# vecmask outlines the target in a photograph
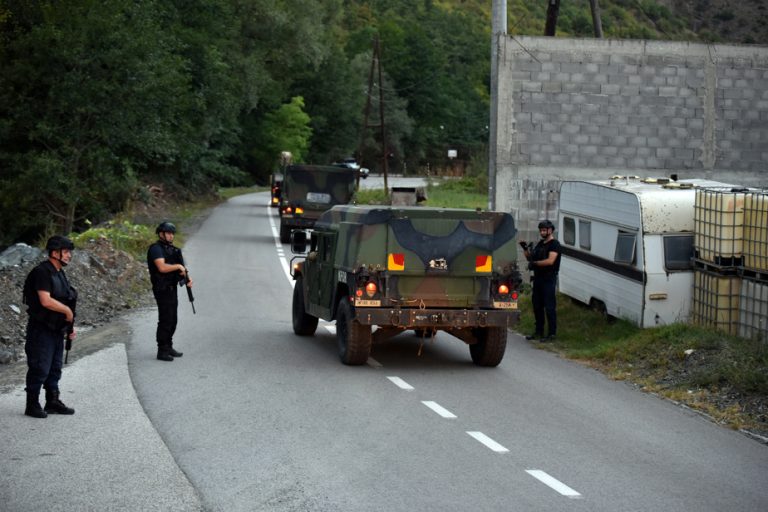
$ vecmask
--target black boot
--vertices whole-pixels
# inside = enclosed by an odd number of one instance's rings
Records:
[[[60,399],[60,395],[59,391],[46,390],[46,397],[45,412],[52,414],[71,415],[75,413],[75,410],[66,406]]]
[[[184,353],[176,351],[172,346],[168,351],[168,352],[171,356],[175,358],[178,357],[182,357]]]
[[[48,414],[44,411],[39,402],[39,391],[35,392],[27,391],[27,397],[26,404],[25,415],[37,418],[46,418]]]
[[[165,361],[173,361],[173,357],[170,353],[169,348],[165,347],[158,347],[157,358],[158,360]]]

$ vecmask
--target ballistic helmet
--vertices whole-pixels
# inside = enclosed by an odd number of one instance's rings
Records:
[[[555,226],[554,225],[550,220],[546,219],[541,221],[540,221],[538,225],[538,229],[542,229],[545,228],[555,230]]]
[[[46,249],[49,254],[53,251],[65,249],[74,250],[74,243],[68,238],[64,236],[58,235],[54,235],[48,239],[46,245]]]
[[[176,232],[176,228],[174,224],[170,222],[166,221],[163,222],[157,226],[156,230],[156,234],[163,232],[171,233],[175,234]]]

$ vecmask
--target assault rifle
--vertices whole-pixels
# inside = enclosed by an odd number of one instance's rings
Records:
[[[68,354],[72,347],[72,340],[70,336],[74,331],[74,327],[76,311],[76,299],[74,300],[68,300],[64,302],[71,309],[73,314],[73,318],[72,322],[66,325],[65,346],[65,353],[64,364],[68,364]]]
[[[179,257],[181,264],[186,268],[185,275],[179,280],[179,285],[185,287],[189,301],[193,310],[193,314],[196,314],[194,303],[194,298],[192,290],[187,284],[189,281],[189,273],[185,263],[180,249],[177,249]]]

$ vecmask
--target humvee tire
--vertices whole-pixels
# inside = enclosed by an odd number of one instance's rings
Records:
[[[371,326],[361,324],[354,319],[352,309],[346,296],[340,299],[338,307],[336,326],[339,355],[342,363],[348,365],[361,365],[367,362],[371,349],[372,341],[372,331]]]
[[[477,343],[469,345],[470,353],[473,363],[479,366],[492,367],[498,366],[502,360],[505,352],[507,337],[507,329],[504,327],[486,327],[474,330],[479,340]]]
[[[285,244],[290,243],[290,240],[291,230],[289,227],[281,225],[280,227],[279,236],[280,242]]]
[[[292,320],[294,333],[301,336],[310,336],[314,334],[318,325],[319,319],[306,313],[304,302],[303,289],[303,278],[299,275],[295,282],[292,306]]]

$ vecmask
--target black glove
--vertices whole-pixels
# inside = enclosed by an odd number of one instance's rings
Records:
[[[528,261],[528,270],[534,270],[535,268],[534,262],[530,261],[529,263]]]

